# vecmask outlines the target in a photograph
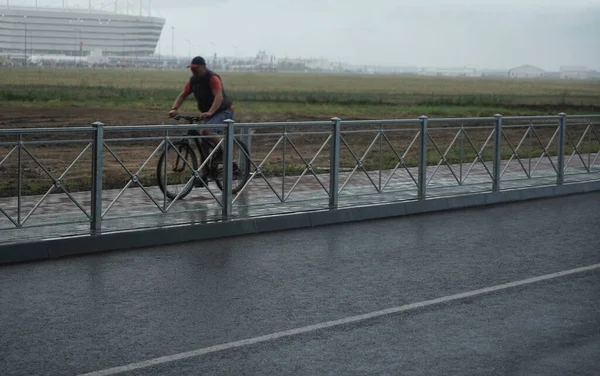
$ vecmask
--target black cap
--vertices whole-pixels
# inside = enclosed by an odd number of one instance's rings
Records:
[[[205,66],[206,64],[205,60],[204,58],[200,56],[197,56],[193,58],[190,64],[189,66],[188,64],[188,68],[193,67],[191,68],[195,68],[199,66]]]

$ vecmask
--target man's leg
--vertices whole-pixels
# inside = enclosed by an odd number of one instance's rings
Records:
[[[205,124],[216,124],[223,125],[225,120],[229,119],[234,120],[234,115],[233,110],[226,110],[224,111],[218,112],[205,122]],[[214,128],[212,128],[212,133],[221,133],[221,130]]]
[[[205,124],[223,124],[225,120],[229,119],[233,120],[233,111],[229,110],[216,113],[214,116],[207,120]],[[218,135],[223,133],[221,129],[213,128],[206,128],[201,131],[204,136]],[[210,146],[205,142],[201,143],[202,153],[208,156],[210,152]],[[219,143],[220,139],[219,137],[211,137],[207,139],[215,145]],[[206,170],[203,170],[203,175],[206,176]]]

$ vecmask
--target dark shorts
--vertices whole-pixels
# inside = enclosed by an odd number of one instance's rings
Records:
[[[224,111],[218,112],[215,114],[204,123],[207,124],[223,124],[225,120],[229,119],[234,120],[234,114],[233,110],[226,110]],[[220,134],[224,133],[222,129],[221,129],[210,128],[211,131]]]

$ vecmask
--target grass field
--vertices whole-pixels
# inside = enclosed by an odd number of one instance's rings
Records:
[[[600,113],[600,81],[572,81],[380,76],[253,73],[236,73],[226,72],[221,74],[227,89],[235,104],[237,122],[309,120],[322,120],[337,116],[347,119],[415,118],[423,114],[434,117],[490,116],[496,113],[507,115],[522,115]],[[189,76],[188,71],[168,72],[102,70],[30,69],[0,69],[0,128],[75,126],[102,120],[106,125],[175,123],[164,116]],[[53,174],[60,174],[81,151],[85,144],[42,144],[29,146],[33,155]],[[282,143],[262,167],[268,175],[280,175],[285,162],[286,175],[300,174],[305,166],[287,141],[285,159]],[[23,154],[23,194],[45,193],[52,181],[29,155]],[[114,145],[117,154],[134,173],[160,142],[148,141]],[[471,162],[489,135],[489,130],[472,131],[468,134],[475,148],[462,136],[463,152],[456,146],[446,155],[449,162]],[[368,169],[393,168],[397,162],[397,155],[384,141],[378,139],[373,150],[365,156],[364,164]],[[89,150],[63,180],[72,191],[90,188]],[[13,195],[16,190],[16,154],[12,154],[0,168],[0,196]],[[305,158],[311,160],[327,136],[298,134],[289,137]],[[261,129],[254,137],[252,151],[256,164],[260,163],[274,145],[279,137],[263,135],[281,129]],[[108,155],[105,159],[105,188],[120,188],[127,182],[128,174]],[[357,157],[361,157],[377,133],[346,134],[347,142]],[[390,134],[390,141],[397,152],[404,152],[415,134],[414,130]],[[457,131],[438,130],[431,133],[443,153]],[[543,147],[531,136],[521,150],[538,158]],[[353,168],[356,162],[351,152],[343,145],[341,158],[342,168]],[[140,177],[145,184],[154,184],[155,157]],[[507,136],[515,147],[526,130],[507,131]],[[590,137],[589,142],[583,145],[581,151],[596,152],[600,147],[596,139]],[[328,153],[327,146],[315,161],[314,166],[327,167]],[[406,165],[415,165],[417,146],[413,146],[405,159]],[[553,132],[548,129],[538,129],[543,145],[550,141]],[[431,144],[429,150],[429,163],[436,164],[441,157]],[[186,114],[196,111],[191,97],[182,109]],[[484,160],[491,160],[491,141],[483,151]],[[11,148],[3,145],[0,149],[0,162],[7,155]],[[31,135],[25,140],[48,140],[51,136]],[[583,133],[585,125],[572,129],[575,138]],[[512,154],[506,144],[502,152],[507,159]],[[6,135],[1,141],[16,141]],[[548,151],[555,153],[555,146]]]
[[[600,82],[589,81],[525,80],[469,78],[449,78],[398,76],[253,73],[223,72],[221,76],[230,95],[236,103],[236,110],[243,121],[256,121],[254,114],[261,113],[260,120],[271,113],[276,118],[283,113],[301,116],[380,117],[416,116],[423,114],[459,116],[487,116],[501,111],[505,114],[524,114],[555,113],[561,110],[571,113],[594,110],[600,107]],[[0,73],[0,101],[6,105],[63,106],[86,106],[106,108],[127,108],[145,110],[167,110],[189,77],[187,70],[163,72],[151,71],[18,69],[2,69]],[[194,109],[191,100],[186,106],[189,111]]]

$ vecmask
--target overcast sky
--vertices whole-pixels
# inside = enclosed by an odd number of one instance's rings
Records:
[[[560,65],[583,65],[600,70],[600,0],[499,0],[495,1],[485,0],[268,0],[151,0],[152,15],[165,18],[166,22],[160,42],[161,52],[171,54],[171,26],[175,26],[175,47],[178,55],[188,56],[188,39],[191,40],[192,55],[213,55],[213,44],[218,55],[254,56],[260,48],[279,57],[318,57],[358,64],[441,66],[465,66],[506,69],[523,64],[532,64],[548,70],[557,70]],[[92,0],[95,7],[114,10],[114,0]],[[37,0],[40,5],[60,6],[63,0]],[[70,6],[78,4],[87,8],[88,0],[66,0]],[[11,0],[12,4],[23,3],[33,4],[35,0]],[[139,13],[139,0],[128,2]],[[148,0],[143,0],[143,14],[148,14]],[[119,0],[119,8],[124,11],[126,2]]]

